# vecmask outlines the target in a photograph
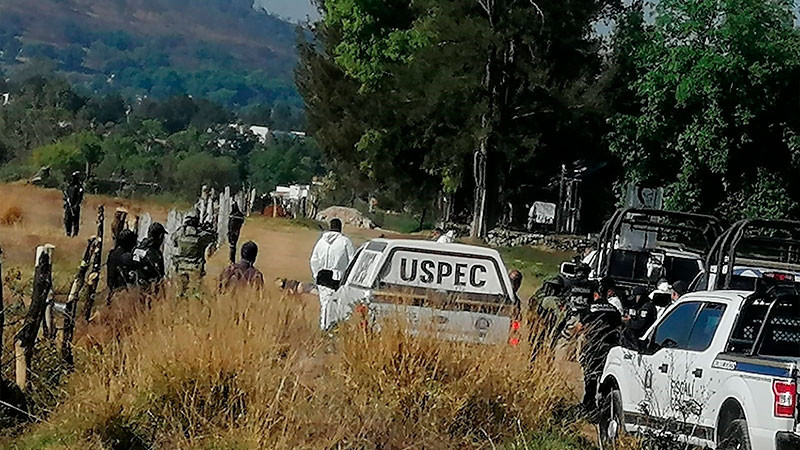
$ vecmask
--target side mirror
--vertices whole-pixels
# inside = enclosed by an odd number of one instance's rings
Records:
[[[563,262],[560,266],[559,270],[560,274],[568,277],[574,277],[577,273],[577,269],[578,269],[577,265],[573,262]]]

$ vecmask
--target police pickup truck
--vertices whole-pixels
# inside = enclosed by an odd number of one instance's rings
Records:
[[[343,282],[335,295],[338,321],[344,320],[355,311],[369,316],[368,321],[377,328],[385,320],[403,319],[410,333],[443,339],[479,343],[509,343],[515,346],[519,341],[519,304],[504,264],[497,250],[475,246],[424,241],[373,239],[361,247],[343,276]]]
[[[599,399],[601,406],[600,435],[604,448],[611,448],[622,433],[632,432],[648,436],[666,437],[697,446],[722,449],[788,450],[800,448],[800,426],[798,422],[798,366],[800,362],[800,295],[793,284],[779,284],[773,280],[761,279],[754,291],[712,291],[689,294],[673,305],[650,329],[635,348],[615,347],[608,355],[601,380]]]

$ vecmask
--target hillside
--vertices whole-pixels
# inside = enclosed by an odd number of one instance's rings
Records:
[[[296,61],[294,25],[252,8],[252,1],[244,0],[0,0],[0,65],[10,76],[52,68],[64,74],[78,86],[96,93],[119,92],[128,97],[145,96],[163,97],[182,93],[209,98],[232,107],[243,107],[280,102],[298,106],[300,102],[293,85],[292,72]]]

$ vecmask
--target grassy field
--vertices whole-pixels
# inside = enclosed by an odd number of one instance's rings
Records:
[[[111,307],[103,306],[91,322],[78,324],[75,372],[67,373],[55,362],[55,346],[45,341],[38,346],[32,386],[27,394],[35,419],[12,422],[0,438],[0,447],[26,449],[133,449],[164,448],[221,449],[440,448],[575,449],[594,448],[585,438],[585,425],[564,418],[578,396],[574,361],[567,352],[544,352],[531,362],[528,341],[517,347],[479,347],[408,337],[399,323],[373,335],[352,322],[340,328],[332,338],[317,331],[318,302],[315,296],[292,296],[270,289],[261,294],[218,295],[209,290],[198,298],[178,300],[171,295],[145,309],[135,292],[118,298]],[[0,186],[0,223],[5,216],[19,217],[0,226],[0,244],[6,252],[5,278],[20,276],[6,285],[6,300],[18,306],[30,296],[25,285],[32,275],[33,247],[46,242],[56,245],[56,293],[63,294],[92,228],[93,209],[102,202],[110,212],[118,205],[162,219],[168,213],[163,204],[90,197],[86,200],[81,239],[62,238],[60,193],[21,186]],[[320,231],[313,226],[258,217],[247,220],[242,239],[253,239],[261,248],[258,265],[268,279],[279,277],[309,281],[308,257]],[[523,296],[533,291],[543,277],[553,272],[563,255],[540,249],[501,249],[508,268],[520,268],[526,276]],[[220,252],[209,261],[208,288],[225,265],[225,252]],[[358,243],[383,234],[375,230],[345,230]],[[10,365],[4,364],[3,376],[11,377]]]

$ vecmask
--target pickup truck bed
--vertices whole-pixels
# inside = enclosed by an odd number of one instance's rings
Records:
[[[620,432],[664,432],[681,441],[704,447],[776,450],[800,449],[797,388],[800,363],[800,297],[792,285],[790,290],[724,291],[701,292],[688,295],[672,306],[649,331],[637,349],[617,347],[608,356],[602,378],[601,390],[603,418],[600,424],[601,440],[607,443],[614,441]]]

